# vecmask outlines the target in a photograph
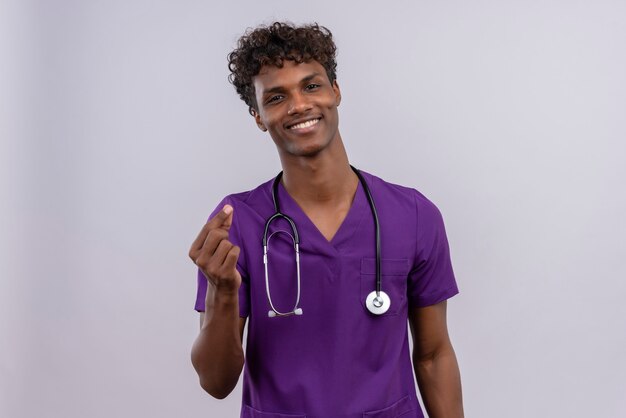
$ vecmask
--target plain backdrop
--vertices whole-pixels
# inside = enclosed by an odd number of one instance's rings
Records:
[[[332,30],[338,46],[338,82],[341,87],[340,128],[352,163],[389,181],[417,188],[439,206],[444,217],[461,294],[449,301],[449,328],[461,367],[466,416],[483,418],[562,417],[626,417],[626,220],[626,55],[626,3],[622,1],[494,1],[276,2],[3,0],[0,4],[0,187],[0,416],[9,418],[54,417],[238,417],[241,385],[225,400],[217,401],[202,391],[190,362],[190,350],[200,325],[195,310],[196,270],[186,253],[210,212],[224,195],[250,189],[274,176],[281,169],[271,138],[257,129],[227,78],[226,57],[245,28],[284,19],[299,23],[316,21]]]

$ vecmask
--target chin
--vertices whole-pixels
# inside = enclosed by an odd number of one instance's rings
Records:
[[[282,148],[282,152],[288,155],[299,157],[314,157],[326,148],[327,148],[327,144],[323,144],[312,142],[303,141],[304,143],[295,144],[295,143],[286,144],[285,148]]]
[[[315,139],[311,138],[313,140],[307,141],[303,141],[296,144],[290,144],[294,146],[290,151],[294,154],[310,157],[315,156],[321,152],[325,151],[329,151],[333,143],[333,139],[323,139],[319,138]]]
[[[327,148],[327,145],[319,144],[306,144],[309,146],[296,147],[290,151],[294,155],[305,157],[313,157],[317,155],[325,149]]]

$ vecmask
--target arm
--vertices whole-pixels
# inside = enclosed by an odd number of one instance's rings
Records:
[[[206,312],[200,314],[200,331],[193,345],[191,355],[192,363],[199,377],[201,387],[212,396],[218,399],[222,399],[228,396],[236,385],[243,368],[245,359],[242,344],[246,318],[240,318],[237,295],[232,296],[219,294],[209,285],[207,292]]]
[[[413,308],[409,315],[409,320],[414,344],[413,357],[414,369],[418,384],[428,415],[432,418],[462,418],[464,415],[463,411],[460,375],[456,357],[448,333],[446,321],[446,301],[430,306]]]
[[[207,222],[192,245],[189,255],[208,281],[205,302],[205,313],[201,315],[201,323],[200,332],[194,343],[191,353],[191,361],[199,377],[201,387],[215,398],[222,399],[229,395],[237,383],[244,364],[244,357],[242,339],[245,318],[239,318],[239,308],[238,291],[241,284],[241,276],[235,267],[241,250],[229,241],[229,231],[232,224],[233,214],[233,206],[227,205]]]

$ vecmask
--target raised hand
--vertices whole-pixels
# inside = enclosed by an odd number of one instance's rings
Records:
[[[237,261],[240,253],[240,248],[229,241],[229,232],[233,219],[233,206],[226,205],[217,214],[206,223],[192,244],[188,255],[204,274],[208,280],[218,291],[228,293],[237,293],[241,283],[241,277],[236,268]]]

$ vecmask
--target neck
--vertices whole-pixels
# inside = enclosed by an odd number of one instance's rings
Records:
[[[345,148],[339,136],[334,142],[334,146],[328,152],[319,154],[313,157],[290,159],[280,157],[283,168],[283,184],[288,193],[299,203],[305,205],[312,205],[328,203],[337,203],[347,198],[351,201],[358,184],[358,178],[350,167]]]

